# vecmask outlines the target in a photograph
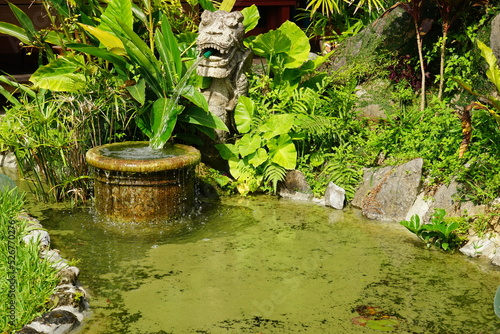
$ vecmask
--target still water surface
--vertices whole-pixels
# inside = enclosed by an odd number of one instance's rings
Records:
[[[380,333],[357,323],[359,307],[375,308],[398,323],[397,333],[469,334],[476,333],[500,333],[500,323],[493,311],[493,297],[500,282],[500,272],[488,263],[461,255],[428,250],[412,235],[397,223],[383,223],[365,219],[355,210],[338,211],[312,204],[297,203],[265,196],[247,198],[226,198],[215,204],[205,205],[199,217],[173,227],[162,226],[122,227],[97,224],[88,211],[46,210],[40,218],[52,236],[52,247],[60,249],[63,257],[79,259],[80,280],[90,294],[92,314],[78,333],[92,334],[127,333],[154,334],[177,333]]]

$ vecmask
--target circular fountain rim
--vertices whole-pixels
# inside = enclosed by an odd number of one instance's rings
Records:
[[[174,156],[170,156],[165,158],[139,159],[132,159],[111,157],[103,154],[103,150],[111,147],[113,148],[137,146],[149,146],[149,142],[145,141],[125,141],[127,142],[113,143],[95,147],[87,151],[86,156],[87,163],[92,166],[100,169],[124,172],[139,172],[143,173],[150,172],[157,172],[184,168],[195,165],[201,161],[201,153],[195,148],[191,146],[180,144],[166,144],[178,150],[183,150],[182,154]]]

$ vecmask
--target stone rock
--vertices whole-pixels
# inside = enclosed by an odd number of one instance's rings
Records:
[[[356,102],[355,113],[356,111],[359,117],[366,118],[373,121],[378,121],[387,119],[387,112],[395,103],[386,97],[389,95],[387,93],[390,89],[390,81],[385,79],[378,79],[376,80],[364,82],[362,85],[358,85],[355,94],[358,98]]]
[[[429,211],[425,217],[426,222],[437,208],[446,210],[448,216],[453,216],[460,215],[459,206],[460,204],[454,201],[454,195],[457,194],[458,187],[458,183],[454,180],[452,180],[449,185],[441,185],[436,192],[432,197],[432,202],[429,208]]]
[[[482,257],[487,258],[491,260],[492,264],[496,265],[500,265],[500,254],[499,250],[500,246],[500,235],[488,235],[483,237],[475,236],[471,236],[467,244],[460,249],[460,252],[468,256],[473,257]]]
[[[49,249],[50,245],[50,236],[48,232],[46,230],[36,229],[37,230],[33,230],[22,239],[26,243],[35,242],[39,240],[40,242],[39,248],[40,246],[41,250]]]
[[[4,152],[0,153],[0,167],[12,168],[16,168],[17,166],[17,162],[15,157],[13,153],[11,152]]]
[[[20,331],[18,333],[26,334],[29,333],[41,333],[64,334],[68,333],[72,330],[76,328],[80,323],[78,317],[72,312],[66,309],[55,309],[47,313],[40,317],[36,318],[30,325],[26,326]]]
[[[329,182],[329,183],[325,192],[325,205],[336,209],[341,210],[344,208],[345,196],[345,190],[332,182]]]
[[[432,195],[428,194],[423,191],[418,194],[413,204],[407,214],[405,220],[409,220],[413,214],[417,214],[423,222],[429,222],[436,209],[445,209],[447,217],[454,216],[477,216],[487,214],[487,206],[483,205],[476,205],[469,201],[465,202],[459,202],[454,199],[457,194],[459,186],[459,183],[454,180],[452,180],[449,185],[441,184]]]
[[[64,285],[68,284],[77,285],[77,279],[80,273],[79,268],[73,266],[69,266],[67,267],[62,269],[58,274],[60,278],[60,284]]]
[[[487,254],[490,254],[492,250],[496,248],[494,241],[489,239],[482,239],[476,236],[472,236],[466,245],[459,249],[460,252],[470,257],[477,257],[481,255],[487,256]]]
[[[500,62],[500,14],[493,19],[491,24],[490,41],[490,47],[492,50],[498,61],[499,60]]]
[[[381,168],[373,168],[365,170],[362,184],[353,198],[352,205],[362,209],[363,214],[370,219],[375,219],[387,221],[398,221],[405,220],[407,214],[415,200],[419,189],[422,172],[423,159],[417,158],[399,166],[389,166]]]
[[[335,71],[345,68],[353,61],[366,60],[383,50],[390,51],[397,51],[404,54],[410,52],[408,47],[414,48],[415,42],[415,29],[410,16],[404,9],[397,7],[383,16],[354,36],[346,40],[336,51],[332,57],[331,69]]]
[[[307,201],[312,200],[313,196],[310,185],[308,184],[306,179],[303,173],[297,170],[292,170],[287,172],[286,176],[284,181],[279,184],[278,188],[278,192],[281,197],[298,200],[302,200]]]

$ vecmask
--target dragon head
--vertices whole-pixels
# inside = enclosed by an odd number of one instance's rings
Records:
[[[228,77],[239,60],[235,56],[237,52],[243,48],[242,41],[244,36],[243,15],[239,12],[228,12],[219,10],[214,12],[205,10],[202,14],[197,41],[197,48],[200,53],[200,57],[205,57],[198,66],[197,73],[203,77],[223,78]]]

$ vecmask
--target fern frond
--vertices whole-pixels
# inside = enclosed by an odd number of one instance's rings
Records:
[[[270,163],[265,167],[264,172],[264,180],[271,183],[273,188],[273,191],[276,195],[278,182],[285,180],[286,174],[286,169],[283,167],[277,164],[273,163]]]
[[[306,133],[308,137],[312,140],[316,140],[320,141],[325,140],[338,140],[338,120],[333,117],[318,115],[298,115],[299,122],[295,131],[299,133]]]

